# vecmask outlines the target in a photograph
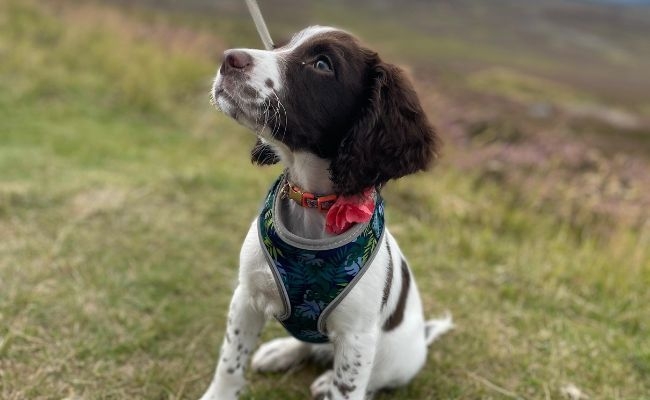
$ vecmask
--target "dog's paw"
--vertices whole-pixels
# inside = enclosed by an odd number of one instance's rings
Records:
[[[331,398],[331,389],[333,377],[333,370],[328,370],[322,374],[311,384],[310,388],[312,399],[317,400],[326,400]]]
[[[252,360],[252,369],[258,372],[272,372],[285,371],[302,363],[310,355],[310,349],[308,344],[301,342],[296,339],[291,337],[275,339],[261,345],[259,349],[254,354]]]
[[[237,400],[243,391],[243,387],[238,389],[233,387],[225,389],[218,389],[213,383],[208,390],[204,393],[200,400]]]

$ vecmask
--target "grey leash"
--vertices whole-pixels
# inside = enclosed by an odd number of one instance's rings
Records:
[[[262,15],[259,7],[256,0],[246,0],[247,7],[252,17],[258,32],[264,45],[267,50],[271,50],[275,48],[275,46],[272,40],[269,32]]]

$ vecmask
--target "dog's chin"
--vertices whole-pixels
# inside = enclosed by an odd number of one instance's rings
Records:
[[[216,89],[213,94],[212,103],[216,109],[222,112],[242,125],[253,130],[257,129],[256,118],[254,115],[256,107],[255,105],[248,105],[243,102],[238,102],[233,99],[232,96],[222,89]]]

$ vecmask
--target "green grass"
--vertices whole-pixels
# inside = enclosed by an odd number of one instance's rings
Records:
[[[526,102],[541,102],[550,99],[555,103],[566,103],[571,104],[588,102],[588,96],[578,93],[573,88],[567,87],[552,81],[549,81],[524,74],[520,72],[503,68],[493,68],[474,73],[467,78],[468,86],[476,91],[498,94],[504,97]]]
[[[239,246],[264,193],[280,168],[260,169],[248,164],[252,136],[210,108],[206,95],[215,66],[204,46],[222,39],[153,21],[143,22],[97,6],[44,8],[16,0],[0,0],[0,317],[0,399],[170,399],[198,397],[209,383],[224,327],[226,309],[236,277]],[[650,399],[650,232],[613,225],[609,234],[596,233],[589,218],[563,222],[551,204],[535,205],[516,190],[460,171],[445,163],[434,170],[390,185],[386,191],[389,223],[413,265],[428,316],[452,310],[458,328],[433,346],[426,369],[408,387],[382,395],[381,399],[561,398],[561,387],[573,383],[594,399]],[[318,370],[311,367],[294,373],[266,376],[251,374],[252,388],[247,399],[304,399]],[[273,323],[264,338],[282,334]],[[185,34],[180,45],[172,39]]]

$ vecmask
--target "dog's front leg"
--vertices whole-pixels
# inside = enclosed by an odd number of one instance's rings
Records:
[[[321,375],[311,386],[312,395],[314,399],[323,400],[362,400],[372,395],[368,391],[368,383],[370,379],[376,351],[378,332],[373,332],[344,334],[334,339],[334,368]]]
[[[240,285],[235,291],[230,306],[226,331],[213,381],[206,393],[202,396],[200,400],[236,400],[246,385],[245,372],[250,356],[256,345],[265,320],[263,313],[253,308],[248,291]]]

